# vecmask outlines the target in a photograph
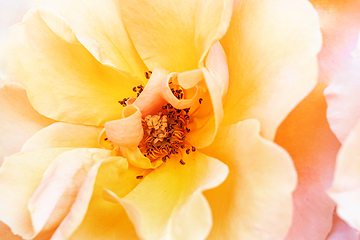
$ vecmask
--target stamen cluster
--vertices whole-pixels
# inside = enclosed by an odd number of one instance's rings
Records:
[[[185,139],[185,135],[191,131],[187,126],[190,118],[188,114],[190,110],[189,108],[183,109],[175,109],[172,105],[168,104],[163,106],[161,111],[155,115],[145,117],[142,122],[144,131],[144,136],[142,141],[139,146],[142,153],[152,161],[154,161],[160,158],[165,162],[169,159],[171,155],[177,155],[180,153],[180,149],[184,149],[188,155],[192,151],[196,151],[195,147],[191,146]],[[181,161],[182,165],[185,162]]]

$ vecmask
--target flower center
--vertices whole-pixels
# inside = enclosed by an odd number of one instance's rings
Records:
[[[190,150],[195,151],[195,147],[191,146],[186,140],[186,133],[192,131],[187,126],[191,117],[188,114],[190,110],[189,108],[183,109],[175,109],[172,105],[168,104],[163,106],[161,111],[155,115],[147,115],[142,121],[144,132],[144,136],[139,146],[140,150],[150,161],[154,161],[160,158],[165,162],[172,155],[177,155],[180,153],[180,149],[184,149],[187,154],[189,154]],[[183,160],[181,164],[185,164]],[[182,93],[178,92],[180,96]]]
[[[188,108],[178,109],[168,103],[166,105],[162,106],[158,113],[152,115],[148,115],[143,118],[142,117],[143,137],[138,147],[142,154],[152,162],[161,159],[164,163],[172,156],[181,155],[185,153],[189,155],[191,151],[195,152],[196,148],[186,141],[186,136],[191,130],[188,126],[192,115],[198,111],[199,105],[193,109]],[[169,86],[172,93],[177,99],[181,100],[185,98],[185,93],[182,87],[173,83],[172,79],[170,77]],[[117,101],[124,107],[135,101],[134,98],[125,98],[121,101]],[[137,94],[138,98],[144,89],[143,85],[133,87],[133,91]],[[152,73],[151,71],[145,73],[146,78],[149,79]],[[203,99],[199,97],[199,104],[202,104]],[[185,165],[184,161],[180,159],[180,164]]]

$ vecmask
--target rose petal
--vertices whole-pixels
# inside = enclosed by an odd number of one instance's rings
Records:
[[[329,196],[337,203],[337,214],[351,226],[359,231],[360,229],[359,219],[360,215],[359,201],[360,197],[360,178],[359,174],[360,168],[360,150],[359,146],[360,142],[360,123],[358,123],[344,142],[338,154],[337,159],[333,182],[331,187],[328,191]]]
[[[125,107],[122,114],[124,118],[106,123],[105,126],[106,133],[110,141],[121,147],[134,147],[138,146],[143,137],[142,117],[141,113],[137,107],[133,105],[130,105]]]
[[[128,161],[130,164],[136,167],[144,169],[152,169],[156,168],[162,164],[163,163],[161,159],[160,158],[152,162],[151,162],[149,158],[145,157],[138,147],[137,146],[129,148],[123,147],[120,148],[123,155]]]
[[[123,20],[126,28],[134,44],[140,55],[150,69],[157,67],[161,67],[171,72],[182,72],[195,69],[199,67],[203,67],[203,61],[211,46],[221,38],[225,33],[230,21],[232,6],[233,2],[229,0],[215,1],[216,0],[180,1],[128,1],[122,0],[120,3]]]
[[[188,108],[192,106],[196,103],[197,103],[200,96],[200,91],[196,85],[199,82],[203,80],[203,75],[200,70],[196,69],[198,70],[194,70],[182,73],[183,74],[172,73],[166,76],[166,77],[162,82],[160,90],[160,94],[164,100],[170,104],[174,107],[178,109],[183,109]],[[188,97],[185,95],[184,99],[178,99],[173,93],[169,85],[171,81],[177,81],[179,84],[178,77],[178,76],[182,76],[182,78],[188,78],[186,83],[188,88],[192,87],[193,88],[195,93]],[[190,86],[190,82],[192,83]]]
[[[332,216],[335,206],[333,201],[327,196],[325,191],[328,189],[331,183],[335,166],[335,158],[340,145],[336,138],[330,129],[326,117],[326,103],[323,94],[324,85],[318,85],[307,98],[294,109],[280,126],[276,135],[275,142],[286,149],[290,154],[293,159],[298,175],[298,186],[294,193],[294,210],[293,223],[286,239],[290,240],[295,239],[325,239],[331,228],[332,222]]]
[[[34,233],[33,227],[31,222],[30,213],[27,207],[28,202],[35,191],[42,178],[43,174],[52,161],[60,154],[71,149],[68,148],[59,148],[57,149],[44,149],[21,153],[16,154],[6,158],[0,170],[0,193],[0,220],[2,221],[10,227],[13,233],[29,239]]]
[[[35,111],[29,102],[24,88],[20,84],[14,83],[7,83],[2,87],[0,89],[0,100],[1,104],[0,111],[0,166],[3,161],[4,156],[8,156],[20,151],[22,145],[34,134],[41,129],[54,122]]]
[[[225,179],[228,173],[228,168],[220,162],[212,158],[206,156],[200,153],[196,153],[189,155],[184,155],[182,158],[186,165],[179,164],[179,158],[172,158],[165,164],[155,170],[145,177],[143,181],[131,192],[123,198],[117,199],[124,207],[134,225],[139,237],[145,239],[158,239],[162,238],[175,239],[204,239],[208,234],[211,228],[212,221],[211,216],[211,211],[206,200],[202,194],[202,191],[216,187]]]
[[[51,163],[45,172],[41,181],[29,201],[28,207],[30,211],[34,233],[33,238],[41,231],[54,230],[61,222],[68,213],[76,198],[78,192],[86,177],[87,173],[93,165],[100,161],[110,157],[112,153],[111,151],[100,149],[76,149],[61,154]],[[126,160],[118,156],[117,159],[123,160],[124,164],[127,166]]]
[[[136,178],[136,176],[144,174],[142,169],[135,168],[131,166],[125,171],[119,172],[119,168],[114,162],[103,163],[99,170],[94,187],[94,191],[89,204],[85,217],[81,224],[68,240],[77,239],[90,239],[94,240],[99,239],[137,239],[136,233],[133,225],[121,204],[107,201],[104,197],[104,193],[110,192],[116,196],[116,194],[122,198],[137,186],[142,181]]]
[[[97,61],[77,39],[71,28],[65,20],[52,10],[42,8],[28,12],[23,23],[13,27],[5,45],[5,54],[2,58],[7,74],[11,74],[10,79],[21,82],[26,87],[30,101],[36,110],[44,115],[57,120],[74,123],[94,125],[102,125],[107,121],[119,119],[122,108],[118,101],[133,94],[132,87],[141,83],[138,79],[129,73],[117,71],[111,67],[104,65]]]
[[[52,8],[68,21],[71,26],[77,34],[89,37],[97,42],[110,60],[117,68],[124,71],[133,73],[145,82],[145,77],[144,73],[148,70],[141,58],[139,56],[122,22],[120,11],[120,5],[118,1],[106,1],[106,4],[102,1],[90,0],[85,1],[79,0],[64,0],[60,1],[54,0],[37,0],[41,6],[46,6]],[[86,43],[85,47],[89,48]],[[81,10],[81,14],[79,14],[79,10]]]
[[[309,0],[313,5],[319,14],[321,30],[323,38],[323,44],[322,49],[318,56],[319,62],[319,81],[329,84],[338,77],[342,78],[341,82],[347,80],[344,74],[351,58],[351,53],[355,48],[357,42],[360,29],[360,2],[356,0],[345,0],[341,1],[333,0],[328,1],[320,0]]]
[[[123,158],[115,157],[103,158],[103,155],[93,155],[91,156],[96,158],[95,164],[88,170],[86,177],[83,182],[78,192],[69,212],[55,232],[51,239],[53,240],[68,239],[74,233],[84,220],[86,214],[94,191],[95,181],[100,167],[104,164],[111,162],[116,165],[118,171],[121,172],[127,169],[127,162]],[[102,150],[102,151],[110,152],[106,150]]]
[[[28,9],[30,9],[31,5],[31,1],[27,0],[21,0],[19,1],[1,1],[0,4],[0,35],[5,35],[6,32],[8,27],[16,23],[21,22],[22,18]]]
[[[160,92],[162,82],[165,77],[169,72],[164,69],[160,68],[155,68],[152,72],[151,76],[143,91],[133,104],[137,107],[138,107],[142,115],[142,117],[146,117],[148,115],[152,115],[157,113],[161,107],[162,106],[166,104],[166,101],[161,97]]]
[[[261,134],[269,139],[273,138],[277,128],[287,115],[315,86],[317,78],[317,55],[321,46],[321,36],[317,14],[309,2],[302,0],[284,0],[268,1],[264,0],[254,1],[247,0],[236,5],[228,32],[221,42],[228,59],[230,75],[229,89],[224,106],[224,124],[232,124],[244,119],[255,118],[261,122]]]
[[[337,240],[341,239],[352,240],[359,240],[359,236],[360,236],[359,232],[352,228],[346,223],[341,219],[334,213],[333,221],[333,225],[331,230],[329,234],[326,239],[327,240]]]
[[[226,56],[220,44],[218,42],[212,46],[206,59],[206,69],[205,67],[201,69],[208,93],[202,96],[203,100],[201,103],[201,107],[198,112],[194,116],[194,123],[189,125],[189,128],[193,130],[187,135],[187,139],[190,143],[198,148],[203,148],[209,145],[214,139],[218,128],[219,128],[223,118],[223,111],[222,104],[225,98],[228,88],[229,80],[229,76]]]
[[[98,140],[98,136],[102,128],[98,127],[79,125],[57,122],[39,131],[26,142],[21,149],[21,151],[27,151],[39,149],[50,148],[72,147],[75,148],[99,148]]]
[[[1,222],[0,223],[0,232],[3,239],[10,240],[22,240],[24,239],[19,236],[13,234],[8,226]]]
[[[205,195],[209,202],[213,213],[214,224],[209,239],[283,239],[287,232],[291,223],[292,211],[292,192],[296,184],[296,176],[290,156],[282,149],[273,143],[259,136],[260,126],[257,120],[251,119],[233,125],[220,128],[214,141],[208,148],[201,150],[213,157],[217,158],[229,166],[230,172],[228,177],[224,183],[216,188],[205,192]]]
[[[332,74],[331,82],[324,92],[328,106],[327,117],[332,130],[341,142],[342,142],[346,139],[350,132],[355,126],[360,118],[360,98],[359,100],[360,92],[360,86],[359,82],[360,74],[360,56],[354,52],[351,56],[349,52],[347,55],[348,59],[345,61],[345,65],[338,69],[338,71]],[[360,45],[359,45],[356,51],[360,51]]]

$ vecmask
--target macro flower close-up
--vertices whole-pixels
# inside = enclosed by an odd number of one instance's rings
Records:
[[[336,16],[327,1],[287,0],[190,0],[86,0],[27,0],[28,9],[19,11],[20,16],[0,32],[0,232],[5,239],[250,239],[295,240],[300,239],[333,239],[337,231],[335,205],[326,192],[330,185],[335,165],[335,157],[340,146],[336,125],[326,119],[327,103],[331,106],[332,78],[336,78],[337,68],[328,67],[338,60],[339,41],[331,41],[334,34],[343,25],[326,22],[328,15]],[[15,12],[0,12],[15,18]]]

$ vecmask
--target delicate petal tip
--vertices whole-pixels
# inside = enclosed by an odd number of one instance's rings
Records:
[[[138,146],[143,137],[142,114],[138,108],[134,105],[127,105],[124,109],[122,114],[123,118],[118,120],[111,121],[106,123],[105,126],[106,133],[109,140],[120,147],[131,147]]]
[[[161,165],[164,162],[160,159],[158,159],[152,162],[151,162],[149,158],[145,157],[138,147],[136,147],[138,146],[129,148],[125,147],[120,147],[122,153],[124,157],[128,160],[130,164],[136,167],[143,169],[154,169]]]
[[[161,89],[161,85],[163,80],[167,74],[169,74],[170,73],[166,70],[161,68],[155,68],[152,72],[151,76],[149,80],[144,89],[139,96],[133,103],[136,107],[138,107],[143,117],[147,116],[148,115],[156,114],[161,107],[166,104],[166,101],[162,98],[160,93]],[[129,101],[129,99],[127,103],[131,103]]]
[[[163,99],[174,107],[178,109],[183,109],[191,107],[197,103],[200,96],[200,89],[195,85],[204,78],[201,73],[201,76],[198,71],[190,71],[182,74],[182,82],[186,84],[186,86],[189,90],[193,90],[191,96],[186,96],[189,94],[185,94],[185,99],[178,99],[173,93],[170,87],[170,83],[178,83],[178,73],[172,73],[166,76],[162,82],[161,86],[160,93]],[[185,77],[188,80],[184,80]],[[190,79],[195,78],[196,79]]]

